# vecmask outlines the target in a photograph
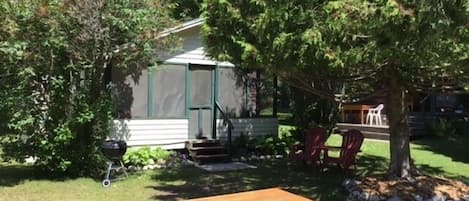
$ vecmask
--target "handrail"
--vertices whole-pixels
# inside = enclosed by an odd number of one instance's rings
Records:
[[[219,110],[222,116],[223,120],[227,122],[229,127],[233,128],[233,126],[232,122],[228,117],[227,115],[218,102],[215,103],[217,109]]]
[[[228,125],[228,150],[231,155],[232,138],[232,129],[234,129],[234,127],[231,120],[230,120],[225,112],[218,102],[215,102],[215,105],[216,107],[220,112],[224,122],[226,122]]]

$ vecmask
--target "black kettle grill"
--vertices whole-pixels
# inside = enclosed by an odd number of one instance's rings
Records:
[[[123,165],[122,158],[124,154],[125,154],[127,149],[127,145],[125,141],[119,140],[107,140],[101,144],[101,151],[103,154],[109,161],[107,164],[108,168],[104,179],[101,184],[105,187],[110,187],[111,183],[110,177],[111,171],[118,171],[122,170],[127,178],[126,167]]]
[[[112,161],[120,161],[125,153],[126,153],[127,147],[127,145],[125,141],[117,140],[108,140],[104,142],[103,142],[101,146],[101,151],[106,158]]]

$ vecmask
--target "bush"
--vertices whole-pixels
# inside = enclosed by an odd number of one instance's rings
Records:
[[[296,141],[293,137],[289,136],[283,136],[279,137],[271,136],[265,136],[263,137],[255,138],[250,141],[249,146],[253,148],[257,154],[266,154],[281,155],[285,155],[288,153],[290,146],[296,142]]]
[[[440,118],[435,121],[431,126],[430,129],[430,133],[433,135],[443,137],[441,136],[461,135],[466,135],[469,131],[469,118],[465,117],[467,118],[455,119],[450,119]]]
[[[123,156],[123,160],[126,165],[131,165],[139,167],[141,167],[152,164],[157,163],[160,161],[166,161],[171,158],[171,156],[176,154],[172,151],[165,150],[159,147],[152,149],[149,147],[144,147],[142,148],[133,148],[129,149],[125,155]]]
[[[177,45],[174,37],[159,37],[157,33],[171,25],[173,21],[168,14],[167,5],[155,0],[143,1],[31,1],[1,0],[0,5],[0,67],[2,73],[0,88],[0,145],[3,149],[2,158],[6,160],[24,161],[25,158],[34,157],[37,165],[55,175],[62,174],[69,176],[99,176],[106,163],[100,151],[100,145],[110,133],[112,120],[118,115],[113,103],[119,103],[118,99],[112,99],[112,95],[119,95],[125,81],[117,79],[111,83],[107,73],[116,72],[123,77],[130,77],[137,83],[143,69],[155,65],[155,50]],[[113,91],[111,86],[118,86]]]
[[[279,155],[283,155],[287,154],[290,146],[298,141],[292,133],[290,129],[285,129],[281,128],[278,137],[273,135],[260,136],[251,138],[243,133],[239,136],[233,140],[232,150],[235,155],[247,155],[249,151],[249,153],[254,153],[258,155],[270,154]]]
[[[452,123],[455,130],[455,133],[459,135],[469,135],[469,118],[467,117],[465,118],[463,118],[455,120]]]

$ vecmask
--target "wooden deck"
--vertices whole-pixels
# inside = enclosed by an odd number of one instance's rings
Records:
[[[378,125],[357,124],[350,123],[337,123],[337,126],[339,130],[343,133],[348,130],[353,129],[355,129],[361,131],[365,137],[365,138],[372,139],[385,140],[389,140],[389,126],[387,125],[378,126]]]
[[[380,125],[374,125],[354,123],[337,123],[337,127],[342,133],[348,130],[352,129],[356,129],[362,132],[366,138],[371,139],[385,140],[389,140],[389,127],[387,124],[387,118],[383,118],[383,125],[379,126]],[[414,137],[421,136],[426,134],[426,128],[428,127],[427,123],[431,121],[431,117],[424,114],[412,113],[407,116],[408,120],[409,131],[410,137]]]
[[[299,196],[277,188],[266,189],[238,193],[222,195],[202,198],[192,199],[187,201],[312,201],[312,200]]]

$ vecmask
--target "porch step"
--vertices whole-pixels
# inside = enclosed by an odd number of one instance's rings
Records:
[[[190,149],[194,151],[201,150],[206,150],[221,149],[225,149],[225,147],[223,146],[214,146],[210,147],[193,147]]]
[[[188,150],[190,158],[194,161],[200,164],[207,163],[213,163],[226,162],[230,161],[230,157],[226,148],[222,146],[219,140],[201,140],[200,139],[196,140],[186,141],[186,149]]]
[[[219,140],[202,140],[199,139],[195,140],[191,140],[186,142],[186,148],[189,149],[200,147],[208,147],[221,146]]]

